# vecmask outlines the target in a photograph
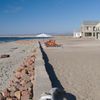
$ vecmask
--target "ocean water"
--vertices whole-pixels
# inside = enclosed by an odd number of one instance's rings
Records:
[[[41,38],[35,37],[0,37],[0,42],[10,42],[20,40],[26,40],[39,39],[44,39],[42,36]]]

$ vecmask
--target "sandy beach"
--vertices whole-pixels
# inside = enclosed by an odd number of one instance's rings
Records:
[[[54,39],[59,43],[64,45],[62,46],[64,47],[51,47],[49,48],[45,47],[44,49],[48,57],[49,61],[49,62],[53,67],[57,77],[61,83],[63,87],[67,93],[70,93],[76,97],[76,100],[99,100],[100,98],[100,42],[99,40],[87,39],[75,39],[71,37],[70,37],[59,36]]]
[[[35,47],[35,43],[32,41],[24,42],[26,41],[20,41],[16,42],[12,42],[2,43],[0,45],[0,55],[4,54],[8,54],[11,56],[7,58],[0,58],[0,91],[4,90],[9,84],[9,82],[13,77],[13,71],[15,71],[23,62],[27,56],[31,56],[30,55],[34,49]]]

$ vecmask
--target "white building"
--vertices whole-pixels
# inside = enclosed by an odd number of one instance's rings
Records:
[[[81,29],[82,37],[91,37],[96,39],[100,39],[100,21],[84,21],[81,26]]]
[[[74,32],[73,35],[73,37],[77,38],[81,38],[82,35],[81,32]]]

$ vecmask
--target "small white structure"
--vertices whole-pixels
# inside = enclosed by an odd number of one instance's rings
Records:
[[[35,36],[38,37],[45,37],[46,38],[51,37],[53,36],[49,35],[43,33]]]
[[[73,35],[73,37],[78,38],[80,38],[82,36],[81,32],[74,32]]]

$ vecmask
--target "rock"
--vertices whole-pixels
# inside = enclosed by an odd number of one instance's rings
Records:
[[[25,86],[27,89],[32,88],[33,88],[33,85],[31,81],[29,81]]]
[[[10,97],[7,97],[6,100],[14,100]]]
[[[26,69],[22,70],[22,75],[27,74],[28,74],[28,68],[24,68]]]
[[[28,62],[29,65],[31,65],[35,62],[34,61],[30,59]]]
[[[19,90],[22,92],[23,91],[28,90],[24,87],[26,86],[21,86]]]
[[[26,68],[27,66],[25,62],[24,61],[22,65],[21,66],[21,67]]]
[[[24,69],[28,71],[28,73],[34,70],[34,67],[31,65],[26,68]]]
[[[26,83],[25,80],[23,80],[19,83],[23,86],[25,86]]]
[[[28,74],[28,69],[25,69],[25,74]]]
[[[15,97],[7,97],[6,100],[19,100]]]
[[[33,75],[30,77],[31,81],[34,80],[34,76]]]
[[[29,100],[30,96],[29,92],[27,91],[22,91],[22,93],[21,100]]]
[[[17,78],[16,77],[13,81],[15,82],[13,83],[20,83],[21,80]]]
[[[11,91],[10,94],[11,97],[14,97],[15,96],[15,92],[13,91]]]
[[[34,80],[31,80],[32,84],[34,84]]]
[[[19,68],[18,66],[17,72],[22,72],[23,69],[24,71],[24,67],[20,66]]]
[[[19,100],[15,97],[11,98],[14,100]]]
[[[21,100],[29,100],[29,95],[23,95],[25,96],[21,96]]]
[[[33,62],[34,63],[35,62],[35,58],[33,57],[31,57],[31,59]]]
[[[7,58],[11,56],[8,54],[2,54],[4,55],[0,55],[0,58]]]
[[[30,81],[30,77],[26,74],[25,73],[22,77],[22,78],[26,83]]]
[[[16,91],[15,93],[15,97],[16,97],[20,100],[21,98],[21,92],[20,91]]]
[[[29,92],[33,92],[33,88],[29,87],[28,90]]]
[[[21,72],[16,72],[15,75],[16,78],[20,79],[21,77]]]
[[[22,87],[20,83],[15,83],[14,85],[17,90],[21,90],[19,89]]]
[[[21,93],[23,96],[28,94],[28,91],[26,90],[22,91]]]
[[[34,54],[32,55],[30,56],[35,59],[36,58]],[[33,50],[33,52],[34,52],[34,51]],[[35,50],[35,52],[36,52],[36,51]]]
[[[11,85],[9,86],[13,86],[14,82],[13,80],[10,80],[9,84]]]
[[[13,92],[17,91],[16,87],[15,86],[12,86],[8,87],[8,88],[10,92],[13,91]]]
[[[5,89],[2,93],[3,96],[5,97],[9,97],[10,95],[10,91],[7,89]]]
[[[4,100],[4,95],[3,97],[2,93],[0,93],[0,100]]]

